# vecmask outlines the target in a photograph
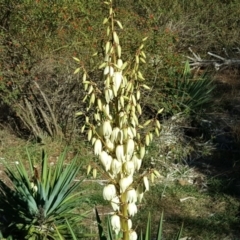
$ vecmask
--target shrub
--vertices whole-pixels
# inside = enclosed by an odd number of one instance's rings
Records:
[[[10,181],[8,185],[2,180],[0,180],[0,213],[1,217],[0,224],[0,230],[3,237],[11,237],[14,239],[58,239],[59,233],[66,238],[70,233],[65,221],[67,220],[72,227],[81,225],[88,212],[80,213],[76,212],[76,207],[84,201],[83,197],[80,197],[81,190],[78,189],[82,181],[73,182],[80,168],[76,166],[76,158],[66,167],[63,166],[65,153],[61,155],[55,167],[48,165],[47,156],[43,153],[41,169],[39,170],[33,165],[33,161],[29,158],[29,169],[30,173],[29,175],[25,166],[20,162],[16,162],[16,171],[10,168],[6,165],[6,173]]]

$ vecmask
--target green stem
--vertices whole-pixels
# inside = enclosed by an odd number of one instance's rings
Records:
[[[129,236],[128,221],[128,213],[127,208],[128,204],[124,201],[120,201],[122,202],[120,209],[121,215],[122,213],[121,220],[121,226],[123,234],[123,240],[129,240]],[[121,200],[123,200],[122,197],[121,195]]]

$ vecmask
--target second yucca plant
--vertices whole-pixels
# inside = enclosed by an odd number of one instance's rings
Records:
[[[47,155],[43,153],[40,171],[33,165],[33,161],[29,155],[29,170],[20,162],[16,162],[16,170],[9,168],[6,163],[6,174],[10,181],[10,185],[8,185],[0,179],[0,238],[3,237],[11,239],[29,239],[33,240],[44,239],[69,239],[70,233],[68,225],[66,223],[70,224],[72,228],[83,223],[83,219],[87,216],[88,212],[80,214],[75,211],[80,203],[85,201],[80,195],[80,188],[81,181],[73,182],[80,168],[76,163],[77,158],[73,159],[68,166],[64,166],[64,162],[66,155],[66,151],[60,156],[56,165],[49,167]]]
[[[111,222],[112,228],[117,235],[122,235],[123,239],[137,239],[137,234],[133,228],[131,219],[137,212],[137,201],[141,202],[145,192],[149,190],[149,182],[148,178],[150,175],[152,179],[160,174],[156,170],[152,169],[139,174],[136,180],[134,174],[140,170],[145,153],[145,146],[149,145],[153,138],[153,133],[159,134],[160,124],[156,117],[161,111],[157,113],[155,118],[147,121],[142,125],[139,122],[139,118],[142,113],[142,109],[140,104],[141,92],[142,89],[148,90],[150,89],[144,82],[144,78],[140,69],[140,62],[145,63],[144,42],[147,38],[144,38],[132,62],[124,62],[122,58],[122,50],[117,32],[118,30],[123,28],[121,22],[115,19],[115,13],[112,6],[112,0],[104,3],[109,7],[109,16],[103,20],[103,24],[107,26],[106,31],[108,40],[105,45],[105,56],[104,61],[100,64],[99,69],[103,69],[103,76],[104,86],[100,87],[90,79],[83,65],[77,68],[75,72],[76,73],[83,69],[83,81],[84,87],[87,93],[84,99],[88,104],[87,113],[90,109],[94,111],[93,117],[85,116],[85,124],[82,128],[82,131],[87,128],[88,139],[93,145],[95,155],[102,165],[109,179],[108,183],[103,190],[103,195],[104,199],[109,201],[115,213],[111,217]],[[93,174],[96,175],[96,168],[93,168]],[[92,168],[91,164],[88,168],[89,173]],[[74,58],[76,61],[81,62],[78,58]],[[84,113],[80,112],[76,115],[81,115]]]

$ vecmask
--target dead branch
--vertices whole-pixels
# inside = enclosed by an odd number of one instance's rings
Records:
[[[202,67],[204,67],[213,66],[217,71],[221,69],[223,69],[227,67],[240,67],[240,59],[233,59],[225,58],[213,53],[209,52],[208,53],[211,57],[216,58],[211,60],[202,59],[198,54],[194,53],[192,49],[190,47],[189,50],[192,53],[193,57],[191,57],[187,56],[187,57],[190,61],[189,63],[192,70],[194,69],[198,69]]]

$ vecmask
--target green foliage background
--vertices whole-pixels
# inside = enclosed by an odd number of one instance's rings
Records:
[[[76,131],[77,124],[73,113],[83,107],[80,101],[83,97],[83,91],[78,76],[72,75],[76,65],[72,59],[73,55],[79,57],[93,79],[97,81],[102,78],[97,66],[103,56],[103,48],[106,36],[102,21],[108,11],[101,1],[88,0],[80,1],[49,1],[43,0],[27,1],[3,0],[0,4],[0,93],[0,106],[4,113],[2,119],[9,122],[19,134],[32,135],[41,140],[46,136],[72,138]],[[238,1],[227,1],[213,0],[208,2],[200,0],[193,2],[189,0],[181,1],[159,1],[151,0],[127,1],[114,1],[117,17],[122,22],[124,29],[119,32],[123,48],[123,59],[129,60],[143,37],[148,36],[146,44],[148,61],[143,68],[143,73],[148,83],[152,88],[151,94],[146,94],[143,99],[145,107],[145,114],[150,115],[157,109],[164,107],[166,116],[188,109],[182,96],[189,95],[184,93],[186,89],[181,89],[185,57],[188,53],[188,47],[192,47],[196,52],[204,54],[208,51],[221,53],[222,48],[231,49],[237,46],[240,32],[238,30],[240,9]],[[97,58],[90,58],[94,52],[98,52]]]

